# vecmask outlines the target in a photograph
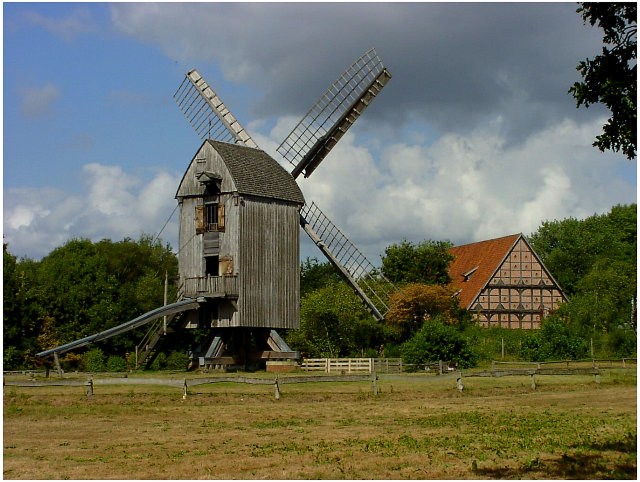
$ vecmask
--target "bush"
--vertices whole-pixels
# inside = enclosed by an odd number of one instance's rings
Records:
[[[170,370],[186,370],[190,361],[188,356],[184,353],[179,351],[172,351],[166,359],[165,369]]]
[[[84,365],[86,370],[90,372],[100,372],[105,371],[105,356],[103,352],[100,348],[93,348],[86,352],[84,356]]]
[[[127,362],[125,358],[121,356],[113,355],[108,357],[107,361],[106,366],[107,371],[112,372],[122,372],[127,370]]]
[[[634,330],[628,329],[619,329],[611,332],[609,336],[609,344],[610,348],[616,357],[624,357],[637,355],[637,336]]]
[[[477,357],[466,338],[457,327],[447,324],[441,318],[437,317],[432,320],[424,323],[421,329],[410,339],[401,345],[400,350],[404,362],[408,364],[423,364],[440,360],[454,362],[461,368],[469,368],[475,366],[477,362]]]
[[[561,315],[553,314],[542,322],[542,326],[540,330],[532,334],[523,341],[523,356],[530,361],[562,360],[567,359],[579,359],[587,357],[589,353],[589,341],[579,335],[576,329],[568,325]]]
[[[160,352],[155,357],[149,367],[150,369],[154,371],[158,371],[164,369],[166,365],[166,361],[167,357],[164,353]]]

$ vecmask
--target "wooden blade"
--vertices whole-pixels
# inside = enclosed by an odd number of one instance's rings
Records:
[[[374,48],[364,54],[341,75],[321,97],[276,150],[295,167],[291,174],[295,178],[304,171],[304,176],[308,177],[386,84],[391,76],[376,53]]]
[[[194,69],[186,74],[185,79],[174,95],[175,100],[185,116],[201,139],[212,139],[224,142],[240,144],[249,147],[257,148],[258,146],[199,73]]]

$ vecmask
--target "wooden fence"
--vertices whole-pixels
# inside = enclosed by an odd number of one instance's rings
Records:
[[[313,359],[304,359],[301,364],[301,368],[305,371],[322,371],[326,373],[346,373],[361,372],[372,373],[376,372],[399,373],[403,371],[403,364],[401,358],[315,358]]]
[[[201,378],[183,378],[179,379],[161,378],[135,378],[121,377],[95,378],[91,377],[87,379],[27,380],[11,380],[3,379],[3,391],[5,386],[28,387],[59,386],[85,386],[87,398],[93,396],[95,386],[116,385],[156,385],[183,388],[183,400],[187,397],[189,387],[215,383],[238,383],[273,386],[276,400],[280,399],[280,385],[285,384],[329,382],[355,382],[370,381],[372,385],[372,391],[374,395],[378,395],[377,378],[376,373],[369,375],[344,375],[322,376],[300,376],[267,378],[247,377],[229,377],[221,376]]]

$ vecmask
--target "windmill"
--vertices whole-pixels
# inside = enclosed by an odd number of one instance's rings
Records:
[[[347,68],[311,108],[278,147],[277,152],[293,166],[290,174],[295,179],[302,174],[307,179],[392,77],[373,48],[366,52]],[[351,287],[376,319],[381,321],[388,310],[386,299],[394,287],[332,221],[324,213],[315,203],[302,206],[299,219],[301,227]],[[197,71],[191,70],[174,96],[178,105],[198,135],[204,140],[214,138],[219,141],[233,143],[253,148],[259,147]]]
[[[208,335],[190,354],[203,367],[223,367],[297,358],[299,354],[290,349],[276,330],[299,328],[299,233],[302,228],[354,291],[375,319],[381,321],[389,309],[386,300],[394,287],[315,203],[307,204],[296,180],[300,175],[308,178],[391,78],[374,49],[370,49],[345,70],[312,107],[276,150],[292,167],[290,172],[259,147],[196,69],[189,71],[173,98],[203,142],[189,164],[176,193],[180,211],[178,300],[106,331],[39,353],[42,357],[53,355],[60,371],[58,354],[149,324],[150,328],[136,348],[136,366],[144,364],[160,341],[167,340],[167,324],[179,318],[185,328],[206,328]]]

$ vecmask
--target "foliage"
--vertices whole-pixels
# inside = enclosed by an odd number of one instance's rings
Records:
[[[155,356],[151,362],[149,366],[150,370],[157,371],[161,370],[166,368],[166,364],[167,356],[162,352],[158,352]]]
[[[423,364],[440,360],[454,362],[461,368],[469,368],[475,366],[477,362],[477,357],[467,339],[457,327],[449,324],[442,315],[424,323],[414,336],[401,345],[400,350],[404,362],[410,364]]]
[[[637,283],[636,263],[637,243],[637,205],[627,206],[615,205],[608,214],[594,215],[581,221],[571,218],[561,221],[545,222],[530,238],[533,247],[570,299],[567,309],[571,323],[593,334],[629,324],[635,329],[637,316],[635,308]]]
[[[29,360],[36,351],[36,338],[38,334],[38,325],[37,320],[38,316],[32,295],[29,288],[36,279],[34,261],[24,259],[18,262],[15,256],[9,254],[6,242],[3,246],[3,343],[4,347],[3,362],[5,369],[24,368],[29,364]]]
[[[596,25],[604,31],[602,54],[580,62],[576,68],[584,80],[576,83],[569,90],[577,101],[577,107],[583,105],[588,108],[590,104],[603,103],[611,112],[611,116],[603,127],[603,134],[598,136],[593,144],[602,151],[609,149],[617,152],[621,150],[630,159],[635,158],[637,146],[637,113],[636,109],[637,95],[637,70],[636,58],[637,6],[635,2],[623,3],[588,3],[584,2],[577,10],[582,16],[584,22],[589,22],[592,26]]]
[[[124,356],[115,355],[111,355],[107,358],[106,367],[106,371],[111,372],[122,372],[127,371],[128,367],[127,366],[127,361]]]
[[[293,330],[287,334],[286,340],[290,347],[301,352],[303,356],[312,357],[328,357],[333,358],[358,353],[367,348],[382,343],[384,328],[381,324],[373,321],[361,302],[346,283],[330,283],[304,297],[301,301],[301,330]]]
[[[85,353],[84,357],[84,361],[85,369],[90,372],[100,372],[105,371],[106,367],[105,362],[105,356],[102,350],[96,347],[89,350]]]
[[[392,295],[389,300],[391,308],[386,317],[389,324],[398,328],[401,339],[406,339],[418,331],[425,322],[437,316],[447,323],[454,324],[470,319],[468,313],[459,307],[458,297],[454,296],[455,288],[450,286],[428,285],[415,283],[404,287]]]
[[[301,263],[300,278],[300,294],[301,298],[318,289],[332,283],[338,283],[343,280],[336,268],[328,262],[320,263],[317,258],[311,258],[307,257],[305,261]]]
[[[611,332],[609,336],[609,346],[614,357],[620,357],[637,356],[637,336],[634,330],[622,328],[623,329],[617,329]]]
[[[165,271],[171,278],[177,274],[177,260],[170,247],[153,240],[148,236],[143,236],[137,242],[127,238],[117,243],[107,239],[94,243],[86,239],[74,239],[55,249],[39,262],[26,259],[18,261],[4,248],[4,323],[5,367],[16,368],[34,363],[33,355],[39,351],[61,345],[107,329],[132,319],[163,304]],[[140,336],[138,330],[103,341],[101,345],[105,352],[122,355],[133,348],[135,340]],[[169,297],[175,299],[176,286],[170,286]]]
[[[385,250],[385,254],[382,258],[381,272],[391,281],[398,284],[411,283],[435,284],[446,285],[451,281],[448,271],[448,267],[453,258],[449,251],[453,244],[447,241],[440,241],[426,240],[419,244],[415,244],[404,239],[401,243],[389,245]]]
[[[575,328],[568,324],[563,315],[565,315],[564,310],[561,309],[544,320],[543,320],[541,329],[533,333],[523,341],[523,356],[530,361],[563,360],[568,359],[578,359],[585,358],[589,353],[589,343],[587,339],[578,332]]]
[[[166,360],[166,364],[165,368],[168,370],[186,370],[188,366],[190,360],[186,353],[179,351],[172,351],[169,355]]]

